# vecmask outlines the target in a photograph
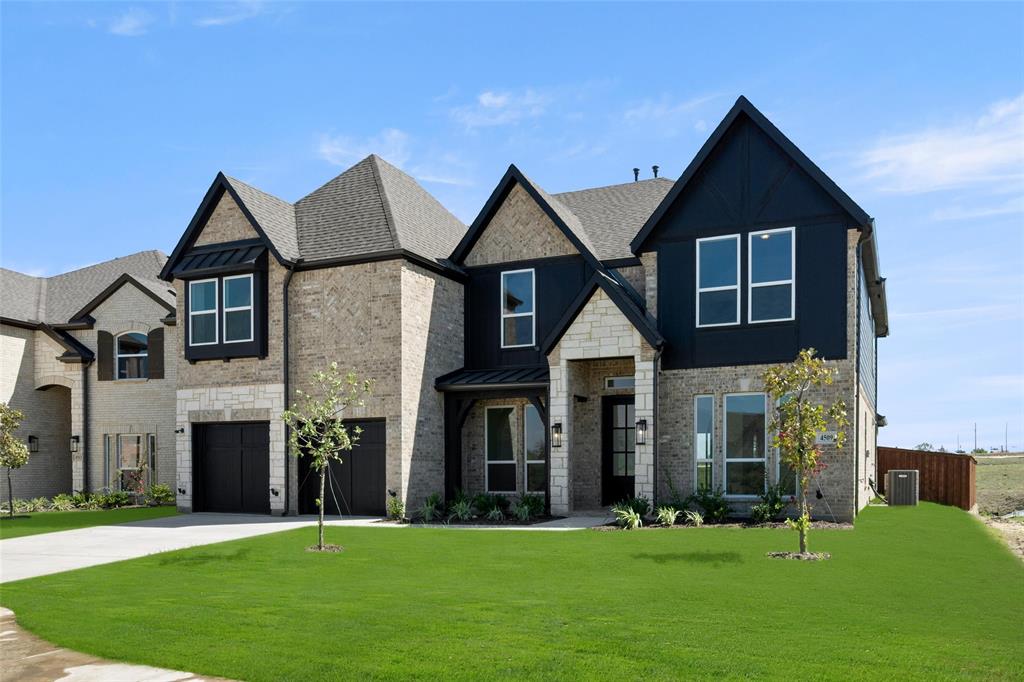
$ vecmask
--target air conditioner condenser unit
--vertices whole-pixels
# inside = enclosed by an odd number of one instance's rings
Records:
[[[889,470],[886,475],[886,491],[887,503],[891,506],[917,506],[919,499],[919,470]]]

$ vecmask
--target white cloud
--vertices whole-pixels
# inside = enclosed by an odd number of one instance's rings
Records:
[[[703,119],[697,120],[694,125],[695,132],[701,133],[706,132],[707,128],[707,122]]]
[[[266,9],[265,3],[257,0],[244,0],[224,6],[223,13],[199,18],[194,22],[196,26],[205,27],[223,26],[237,23],[251,19],[263,14]]]
[[[705,104],[717,98],[719,94],[710,94],[695,97],[681,101],[674,101],[666,95],[657,100],[647,99],[628,108],[623,114],[623,118],[626,122],[636,124],[644,124],[652,122],[674,122],[684,118],[689,118],[693,112]],[[701,120],[697,120],[694,125],[702,124],[707,125]]]
[[[536,118],[544,114],[552,100],[551,96],[532,89],[526,89],[518,92],[488,90],[480,93],[473,104],[456,107],[450,110],[450,114],[453,119],[468,129],[516,124],[524,120]]]
[[[389,128],[370,138],[360,139],[342,135],[337,136],[321,135],[318,147],[319,156],[332,164],[347,167],[374,153],[396,166],[401,167],[408,162],[410,156],[408,147],[409,135],[399,129]]]
[[[996,102],[974,120],[942,127],[933,127],[917,132],[881,138],[872,146],[860,154],[857,163],[861,168],[865,179],[884,191],[903,193],[919,193],[995,184],[1017,188],[1024,179],[1024,94],[1013,99]]]
[[[148,31],[150,26],[154,21],[154,17],[144,10],[136,8],[130,8],[122,14],[111,21],[108,27],[109,32],[115,35],[130,37],[134,37],[144,35]]]

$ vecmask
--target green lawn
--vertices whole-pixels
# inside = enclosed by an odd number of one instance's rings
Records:
[[[49,512],[38,512],[25,515],[17,515],[12,519],[5,516],[0,518],[0,540],[30,535],[95,526],[111,525],[168,516],[176,514],[176,508],[172,506],[165,506],[88,511]]]
[[[765,559],[765,551],[794,548],[795,535],[787,530],[706,528],[664,531],[562,533],[428,529],[328,528],[328,539],[346,546],[344,554],[321,555],[304,552],[315,536],[312,528],[180,551],[4,585],[0,602],[16,611],[20,624],[59,645],[106,657],[246,680],[386,679],[678,679],[686,677],[842,679],[1021,679],[1024,675],[1024,568],[976,518],[956,509],[924,503],[916,508],[868,508],[853,529],[814,532],[811,549],[833,553],[832,561],[816,564]]]

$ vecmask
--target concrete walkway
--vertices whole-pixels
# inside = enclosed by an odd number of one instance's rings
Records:
[[[184,672],[109,661],[85,654],[57,647],[29,633],[18,626],[13,612],[0,606],[0,679],[22,682],[160,682],[229,682],[220,678],[200,677]]]

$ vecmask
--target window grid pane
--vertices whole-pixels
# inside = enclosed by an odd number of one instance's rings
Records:
[[[534,331],[535,300],[534,281],[534,272],[530,270],[501,273],[500,279],[501,285],[501,347],[533,346],[535,342]]]

